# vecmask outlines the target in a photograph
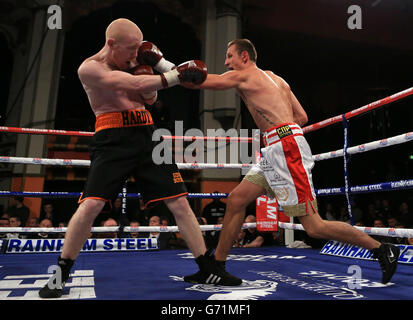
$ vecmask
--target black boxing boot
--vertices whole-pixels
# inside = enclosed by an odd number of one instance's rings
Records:
[[[59,255],[58,260],[58,268],[53,276],[49,280],[47,284],[41,289],[39,291],[39,296],[42,298],[59,298],[62,296],[64,287],[66,282],[69,278],[70,274],[70,270],[74,264],[74,260],[68,259],[62,259]],[[62,279],[58,279],[59,276]]]
[[[191,283],[200,284],[211,284],[225,286],[237,286],[242,284],[242,280],[228,273],[225,269],[225,261],[217,261],[212,253],[212,250],[208,250],[205,254],[200,256],[195,259],[195,261],[198,265],[200,269],[197,273],[188,276],[184,276],[184,281]]]
[[[389,243],[382,243],[380,247],[369,251],[373,254],[373,258],[378,259],[380,266],[382,270],[382,278],[381,282],[384,284],[388,283],[391,279],[396,270],[400,253],[400,249],[396,246]]]

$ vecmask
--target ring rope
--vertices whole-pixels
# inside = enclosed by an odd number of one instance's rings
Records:
[[[27,164],[43,165],[56,166],[90,166],[90,160],[66,159],[35,158],[25,157],[18,157],[0,156],[0,163]],[[249,168],[253,166],[253,164],[229,164],[225,163],[221,164],[209,163],[176,163],[179,169],[240,169]]]
[[[355,186],[350,186],[350,193],[356,194],[374,192],[398,190],[413,189],[413,178],[408,180],[402,180]],[[76,198],[80,196],[81,192],[43,192],[21,191],[0,191],[0,197],[22,196],[25,197],[54,198]],[[333,187],[331,188],[316,189],[315,191],[317,196],[338,195],[345,195],[345,187]],[[228,197],[229,193],[189,193],[187,197],[195,199],[203,198],[208,199],[219,199]],[[139,198],[141,197],[140,193],[127,193],[127,198]],[[120,192],[119,197],[122,195]]]
[[[374,141],[372,142],[362,144],[348,148],[347,151],[348,154],[354,154],[361,153],[378,149],[408,142],[413,140],[413,132],[408,132],[403,134],[402,134],[388,138]],[[345,154],[343,149],[338,150],[332,151],[319,154],[313,156],[314,161],[319,161],[334,158],[341,157]]]
[[[43,192],[21,191],[0,191],[0,197],[10,197],[17,196],[28,197],[51,198],[76,198],[80,197],[81,193],[79,192]],[[198,198],[213,199],[219,199],[228,197],[229,193],[190,193],[186,196],[189,198],[198,199]],[[141,198],[140,193],[127,193],[125,197],[132,198]],[[117,197],[122,197],[124,193],[119,193]]]
[[[35,158],[0,156],[0,163],[29,164],[63,166],[90,166],[90,160],[66,159]],[[378,149],[408,142],[413,140],[413,132],[408,132],[399,135],[354,146],[347,149],[347,154],[354,154],[361,153]],[[177,163],[178,169],[241,169],[253,167],[253,164],[226,164],[228,163],[220,164],[198,163]],[[313,161],[319,161],[334,158],[341,157],[345,154],[343,149],[318,154],[313,156]]]
[[[393,237],[400,237],[413,238],[413,229],[391,228],[384,228],[366,227],[352,226],[370,235],[375,235]],[[5,227],[1,229],[1,233],[15,233],[19,232],[24,233],[63,233],[67,231],[67,227],[61,228],[40,228],[18,227]],[[129,227],[125,226],[122,232],[179,232],[178,226],[155,226]],[[284,229],[297,230],[305,230],[301,224],[279,222],[279,227]],[[92,227],[91,232],[95,233],[112,232],[118,232],[120,227]],[[201,231],[218,231],[222,229],[222,225],[200,225]],[[242,226],[243,229],[252,228],[256,228],[256,223],[244,223]]]
[[[200,136],[170,136],[164,135],[161,137],[165,140],[174,140],[174,139],[186,141],[207,140],[222,141],[220,140],[227,141],[250,142],[254,139],[250,137],[222,137],[208,136],[204,137]]]
[[[387,97],[368,104],[359,108],[353,110],[346,113],[329,118],[303,128],[303,132],[306,133],[314,131],[333,124],[341,122],[343,115],[347,119],[360,115],[373,110],[380,107],[402,99],[408,96],[413,94],[413,87],[412,87]]]
[[[387,97],[376,101],[361,107],[353,110],[341,115],[338,115],[321,121],[303,128],[303,133],[311,132],[336,123],[342,121],[342,116],[344,115],[347,120],[351,118],[362,114],[382,106],[402,99],[408,96],[413,94],[413,87],[411,87]],[[0,132],[6,132],[26,134],[54,135],[86,136],[93,136],[94,132],[76,131],[58,130],[46,129],[26,128],[12,127],[0,126]]]

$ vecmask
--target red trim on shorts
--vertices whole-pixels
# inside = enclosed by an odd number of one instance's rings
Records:
[[[110,202],[110,200],[108,199],[106,199],[98,197],[86,197],[82,199],[82,195],[83,195],[82,193],[78,201],[79,204],[85,201],[86,199],[90,199],[101,200],[105,202]]]
[[[150,203],[158,202],[158,201],[170,199],[180,197],[186,195],[188,195],[188,192],[184,192],[186,193],[183,193],[171,196],[159,198],[151,200],[150,200],[145,204],[145,208],[147,208]]]
[[[297,134],[289,135],[288,137],[304,136],[303,133],[295,133]],[[268,144],[268,146],[270,146],[281,141],[283,139],[278,139],[280,140],[274,141]]]
[[[294,183],[298,199],[298,204],[305,203],[306,205],[306,211],[308,215],[307,204],[307,200],[310,199],[310,203],[314,200],[312,195],[311,188],[309,183],[307,174],[303,165],[302,160],[301,154],[299,148],[295,139],[281,139],[282,144],[287,166],[288,168]]]

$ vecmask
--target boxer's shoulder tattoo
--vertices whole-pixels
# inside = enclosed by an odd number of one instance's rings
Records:
[[[263,114],[260,110],[256,109],[255,110],[256,112],[270,124],[274,126],[275,126],[275,123],[274,123]]]

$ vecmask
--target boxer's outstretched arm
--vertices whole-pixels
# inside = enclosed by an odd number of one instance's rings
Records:
[[[220,75],[216,74],[208,74],[206,79],[201,85],[197,85],[191,84],[186,82],[181,84],[183,86],[190,89],[201,89],[220,90],[224,90],[233,88],[237,88],[241,83],[245,81],[245,76],[239,72],[234,70],[235,71],[229,71]]]
[[[119,90],[145,92],[150,92],[159,90],[165,88],[162,84],[161,77],[158,75],[143,75],[135,76],[123,71],[111,70],[107,70],[99,63],[95,61],[88,61],[81,65],[78,70],[78,74],[80,79],[83,84],[89,87],[107,88],[111,90]]]

